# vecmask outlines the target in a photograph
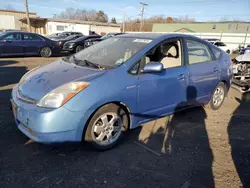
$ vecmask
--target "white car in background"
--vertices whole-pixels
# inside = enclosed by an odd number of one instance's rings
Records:
[[[220,41],[208,41],[211,43],[221,49],[229,54],[233,53],[232,52],[229,48],[230,47],[225,46],[227,45]]]
[[[225,45],[227,44],[225,44],[218,39],[204,39],[203,37],[203,40],[205,40],[216,46],[229,54],[233,53],[232,52],[232,50],[227,46]]]

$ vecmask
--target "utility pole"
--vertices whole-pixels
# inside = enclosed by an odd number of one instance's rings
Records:
[[[248,24],[246,31],[244,39],[243,47],[245,48],[247,38],[248,34],[249,26]]]
[[[139,3],[142,5],[141,10],[141,20],[140,31],[144,30],[143,29],[144,24],[144,20],[143,15],[144,17],[145,6],[148,6],[148,4],[141,2]]]
[[[29,15],[28,4],[28,0],[24,0],[26,11],[27,23],[28,27],[28,31],[31,32],[30,20]]]
[[[123,28],[122,32],[125,33],[125,24],[126,18],[125,7],[123,10]]]

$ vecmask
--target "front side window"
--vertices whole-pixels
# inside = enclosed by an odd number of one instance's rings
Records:
[[[180,40],[172,40],[174,41],[166,42],[162,43],[161,45],[153,49],[145,55],[145,62],[146,64],[151,61],[154,61],[159,62],[163,64],[164,69],[176,67],[181,66],[182,58],[181,48],[181,44]]]
[[[75,59],[85,61],[91,62],[97,64],[101,66],[112,68],[116,67],[125,62],[129,59],[135,54],[151,42],[152,40],[148,39],[126,38],[110,38],[87,48],[74,55]],[[74,60],[73,56],[70,60]]]
[[[227,46],[222,42],[216,42],[216,44],[214,45],[219,46]]]
[[[202,63],[212,61],[212,57],[209,50],[208,46],[202,43],[195,41],[191,40],[187,40],[188,58],[190,66],[192,64]]]
[[[34,41],[41,41],[42,40],[39,36],[31,34],[24,34],[23,36],[23,40]]]
[[[5,39],[2,40],[12,41],[16,41],[21,40],[21,34],[17,33],[14,33],[10,34],[3,38]]]

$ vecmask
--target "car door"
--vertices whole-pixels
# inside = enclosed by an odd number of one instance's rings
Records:
[[[21,34],[19,33],[11,33],[7,35],[0,41],[2,48],[2,55],[22,55],[23,53],[23,45],[21,39]]]
[[[210,97],[216,86],[219,82],[220,76],[220,68],[215,59],[208,45],[199,40],[191,39],[186,38],[188,39],[185,39],[185,46],[187,53],[187,66],[189,74],[189,85],[194,87],[197,91],[197,95],[196,102],[201,103],[207,103],[210,98]]]
[[[29,33],[23,33],[23,37],[24,53],[27,55],[36,55],[40,52],[39,51],[44,44],[45,43],[44,40],[37,35]]]
[[[138,75],[139,84],[138,91],[138,108],[140,112],[144,115],[151,117],[157,117],[160,115],[165,115],[170,113],[176,110],[176,109],[184,107],[186,104],[186,91],[188,83],[188,72],[186,66],[184,66],[183,51],[183,44],[182,39],[178,38],[165,41],[155,48],[150,52],[146,55],[144,61],[146,65],[149,61],[158,61],[164,64],[164,70],[159,73],[143,73],[143,72]],[[166,46],[172,43],[178,43],[178,52],[174,54],[170,54],[166,53],[161,50]],[[167,58],[160,58],[156,56],[162,56]],[[170,58],[178,57],[179,58],[173,59]]]

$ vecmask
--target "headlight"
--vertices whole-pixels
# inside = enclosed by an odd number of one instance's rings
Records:
[[[58,108],[67,102],[78,93],[83,90],[90,85],[86,82],[72,82],[61,86],[53,90],[42,98],[37,105],[40,107],[53,108]]]

